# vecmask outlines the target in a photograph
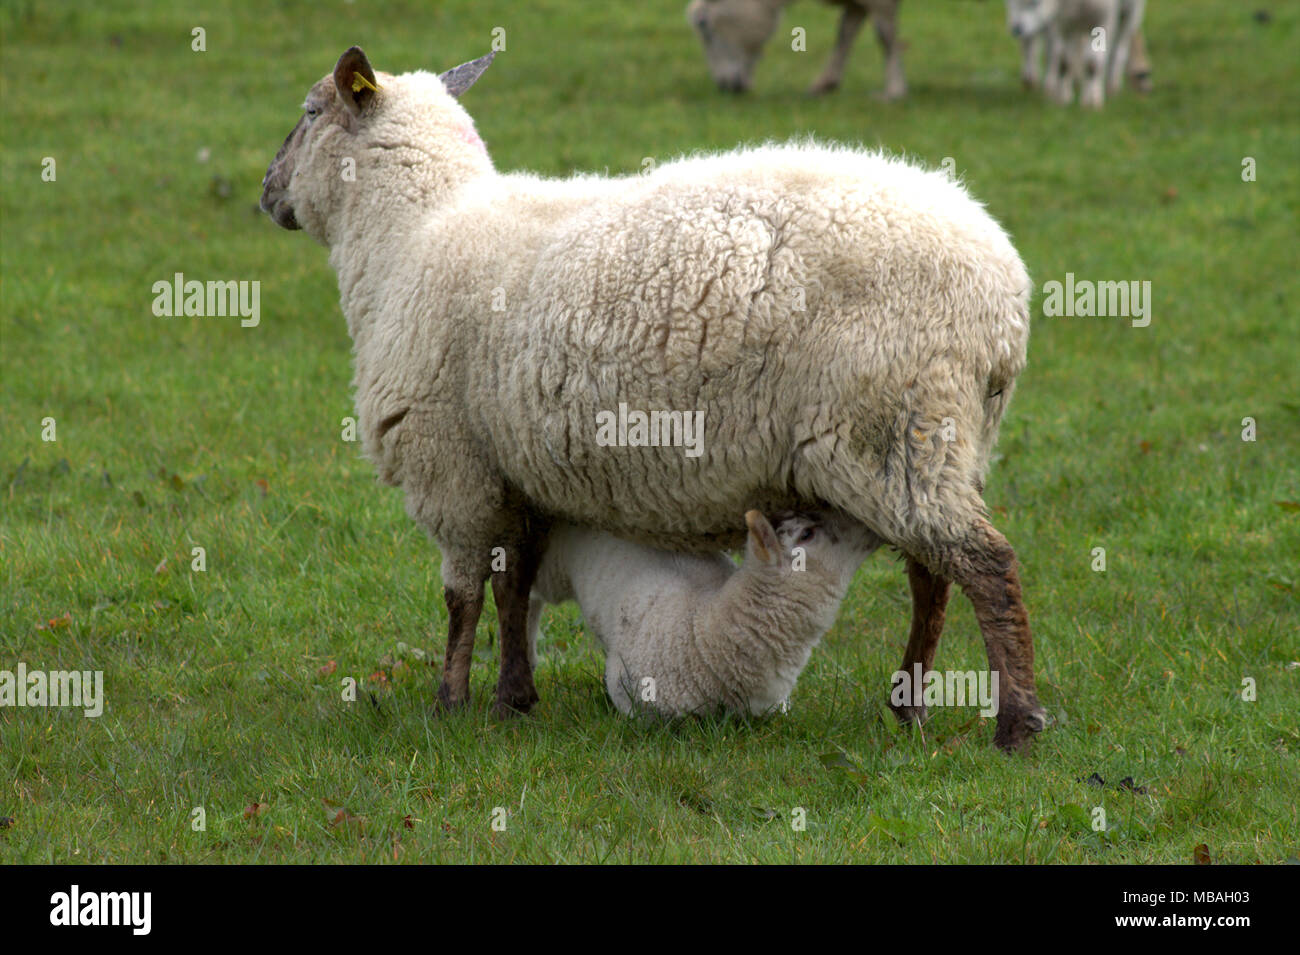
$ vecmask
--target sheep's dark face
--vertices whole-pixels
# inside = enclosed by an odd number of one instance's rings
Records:
[[[260,207],[285,229],[302,229],[321,242],[329,242],[330,217],[348,201],[349,191],[357,181],[356,166],[373,125],[393,120],[391,103],[381,89],[397,79],[386,72],[376,76],[363,51],[353,46],[340,57],[333,71],[311,89],[303,105],[304,112],[280,148],[264,176]],[[444,92],[458,98],[492,63],[493,53],[440,74]],[[458,109],[471,135],[473,123]]]
[[[775,30],[779,17],[780,4],[771,0],[693,0],[687,10],[687,18],[701,40],[710,72],[720,89],[727,92],[745,92],[751,84],[753,71],[765,44]]]
[[[311,167],[323,159],[317,154],[329,151],[318,147],[340,128],[352,129],[373,103],[377,90],[375,74],[363,52],[353,46],[340,57],[333,73],[321,79],[310,91],[303,105],[304,113],[279,149],[264,177],[260,205],[281,228],[302,229],[304,213],[311,211],[300,207],[306,200],[294,189],[298,182],[310,178]]]

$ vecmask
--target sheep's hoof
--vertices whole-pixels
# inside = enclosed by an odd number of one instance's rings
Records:
[[[440,685],[436,696],[434,709],[437,714],[458,712],[465,709],[469,702],[468,696],[458,697],[452,692],[447,683],[443,681]]]
[[[505,720],[527,715],[539,699],[534,692],[531,699],[508,700],[499,698],[494,702],[491,713],[494,719]]]
[[[808,90],[808,95],[813,96],[821,96],[833,92],[837,90],[840,82],[838,78],[820,78],[812,84]]]
[[[915,706],[904,705],[896,707],[891,701],[890,708],[901,725],[905,726],[920,727],[928,720],[928,709],[925,705]]]
[[[1049,718],[1045,709],[1036,705],[1030,709],[1016,710],[1003,710],[998,716],[994,742],[997,747],[1008,753],[1028,753],[1033,736],[1045,729],[1049,722]]]

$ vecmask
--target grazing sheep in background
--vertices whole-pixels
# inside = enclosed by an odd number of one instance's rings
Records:
[[[1039,48],[1046,50],[1046,67],[1042,86],[1049,97],[1063,105],[1072,102],[1077,83],[1081,105],[1100,109],[1107,94],[1116,95],[1127,71],[1136,88],[1145,91],[1150,87],[1150,69],[1139,33],[1146,0],[1007,0],[1007,21],[1010,32],[1020,40],[1022,52],[1022,80],[1028,85],[1036,85]],[[1099,46],[1092,34],[1099,29],[1104,31],[1105,42]],[[1136,41],[1138,55],[1129,62]]]
[[[739,569],[725,555],[689,556],[646,547],[611,535],[564,524],[553,529],[536,579],[529,623],[530,655],[534,656],[542,604],[577,600],[589,629],[606,652],[605,682],[613,703],[625,714],[647,711],[666,716],[725,710],[762,716],[787,699],[818,641],[833,624],[856,569],[880,543],[855,521],[817,512],[777,515],[770,524],[762,514],[752,510],[745,515],[749,530],[744,561]]]
[[[700,37],[712,76],[720,88],[729,92],[743,92],[749,88],[754,68],[766,43],[776,29],[783,8],[794,0],[693,0],[687,11],[688,20]],[[865,20],[870,16],[885,58],[885,82],[883,97],[889,100],[901,99],[906,92],[901,43],[897,36],[897,12],[901,0],[826,0],[843,8],[835,48],[823,72],[809,90],[817,95],[834,90],[840,83],[850,50]]]
[[[998,746],[1023,749],[1045,721],[1034,690],[1033,645],[1013,548],[985,517],[983,479],[1001,420],[1026,359],[1031,284],[1006,233],[956,181],[877,154],[811,144],[765,147],[662,163],[644,176],[558,180],[497,172],[458,97],[488,65],[489,56],[444,73],[377,74],[354,46],[308,94],[305,111],[267,171],[261,204],[283,228],[299,228],[329,247],[354,348],[356,404],[364,448],[384,482],[404,488],[407,511],[440,545],[450,632],[439,700],[448,707],[466,704],[475,630],[490,575],[500,618],[502,661],[494,712],[527,711],[537,699],[528,652],[529,597],[550,522],[567,521],[672,550],[701,552],[740,544],[737,514],[818,506],[840,511],[907,556],[915,615],[902,669],[931,668],[952,580],[970,597],[999,686]],[[701,416],[705,435],[697,455],[667,441],[601,440],[600,419],[623,407]]]

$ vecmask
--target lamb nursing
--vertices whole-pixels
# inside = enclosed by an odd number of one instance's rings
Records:
[[[526,712],[537,700],[528,645],[530,595],[550,525],[565,522],[674,551],[701,553],[741,544],[746,510],[832,509],[907,556],[914,620],[902,668],[931,667],[952,580],[970,597],[1000,689],[996,744],[1021,749],[1045,723],[1034,691],[1033,646],[1012,546],[987,520],[981,489],[998,428],[1026,359],[1031,284],[1022,262],[1001,226],[950,177],[868,151],[808,143],[752,148],[661,163],[645,175],[554,180],[497,171],[459,98],[488,66],[490,56],[444,73],[377,74],[355,46],[308,93],[303,114],[267,171],[261,203],[277,223],[328,245],[354,347],[356,408],[364,449],[384,482],[403,488],[408,513],[438,544],[449,619],[440,702],[448,708],[466,705],[475,632],[490,577],[500,620],[501,658],[495,712]],[[623,406],[698,415],[704,430],[696,456],[668,444],[612,447],[598,437],[598,421]],[[919,721],[925,713],[903,708],[899,717]]]
[[[534,658],[543,604],[576,599],[590,630],[606,652],[605,686],[617,708],[627,714],[647,713],[670,716],[719,710],[762,715],[786,701],[817,642],[832,625],[857,567],[880,543],[855,521],[821,513],[778,515],[771,524],[756,510],[745,515],[749,531],[743,563],[739,569],[721,552],[706,556],[676,554],[566,524],[553,529],[537,578],[529,617],[530,657]]]

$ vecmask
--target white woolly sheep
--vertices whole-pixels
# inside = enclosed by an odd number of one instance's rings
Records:
[[[857,522],[818,512],[776,515],[771,523],[757,510],[745,514],[749,531],[744,559],[739,569],[724,554],[687,555],[651,548],[604,533],[561,523],[551,531],[534,587],[529,619],[530,657],[534,662],[542,605],[576,599],[589,629],[606,652],[605,684],[613,702],[625,714],[647,713],[670,716],[726,710],[760,716],[786,701],[817,643],[833,623],[856,569],[879,543]]]
[[[754,68],[767,42],[776,29],[782,10],[794,0],[692,0],[687,9],[688,20],[700,38],[712,76],[719,87],[727,92],[743,92],[750,87]],[[826,66],[809,91],[817,95],[838,88],[852,45],[869,15],[885,58],[885,84],[882,97],[890,101],[901,98],[907,93],[902,60],[902,44],[897,35],[897,12],[901,0],[826,0],[843,8],[834,49]]]
[[[527,711],[537,699],[526,645],[529,596],[549,523],[562,520],[672,550],[701,552],[740,544],[739,513],[817,507],[843,512],[907,556],[915,607],[903,669],[931,667],[952,580],[971,598],[1000,690],[996,743],[1005,749],[1024,747],[1045,722],[1035,691],[1032,641],[1013,549],[984,516],[983,475],[1028,344],[1030,281],[1006,233],[949,177],[872,153],[812,144],[764,147],[662,163],[642,177],[549,179],[497,172],[458,99],[491,57],[443,73],[377,74],[355,46],[308,94],[306,110],[267,171],[261,205],[285,228],[300,228],[329,247],[354,348],[356,405],[364,447],[383,481],[404,488],[408,514],[439,543],[450,628],[439,700],[447,707],[466,703],[475,630],[490,575],[500,619],[502,657],[495,712]],[[696,457],[667,442],[610,447],[597,431],[601,417],[623,407],[702,415],[704,440]]]

